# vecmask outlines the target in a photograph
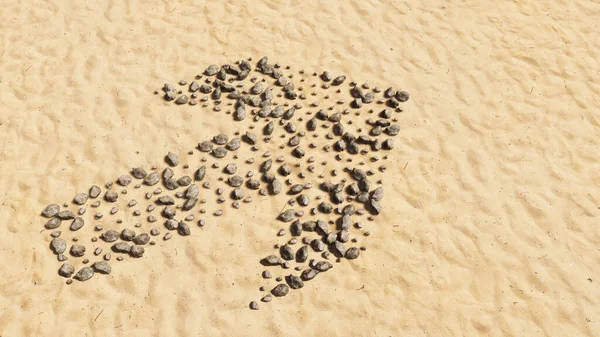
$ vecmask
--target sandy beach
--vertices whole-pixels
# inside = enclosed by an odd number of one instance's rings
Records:
[[[491,336],[600,336],[600,330],[600,176],[600,38],[600,4],[591,2],[393,1],[198,1],[6,1],[0,8],[0,273],[0,337],[49,336]],[[307,98],[295,115],[300,127],[319,109],[336,104],[335,88],[323,89],[322,72],[347,76],[344,89],[353,81],[366,92],[391,87],[411,93],[392,117],[400,127],[393,149],[377,152],[382,161],[375,163],[359,153],[351,163],[333,158],[338,153],[321,151],[327,131],[318,129],[317,150],[310,149],[306,138],[302,171],[312,155],[316,172],[300,180],[291,151],[279,147],[292,134],[278,127],[271,142],[259,144],[260,150],[252,152],[247,145],[236,152],[238,175],[257,169],[266,150],[274,159],[285,154],[294,182],[320,184],[319,176],[364,162],[385,189],[381,212],[370,222],[364,214],[359,219],[364,228],[349,231],[362,251],[357,259],[330,260],[333,268],[269,303],[259,301],[282,278],[295,270],[270,269],[274,279],[264,280],[260,260],[291,238],[277,235],[287,225],[276,219],[291,196],[261,196],[257,191],[243,190],[252,200],[235,209],[216,200],[223,169],[233,153],[221,162],[207,155],[211,188],[205,204],[195,206],[190,235],[164,240],[163,220],[133,228],[140,221],[126,204],[134,198],[146,216],[148,185],[119,192],[118,211],[111,216],[111,204],[102,201],[102,219],[92,220],[95,213],[88,200],[85,227],[73,232],[63,220],[61,239],[87,247],[84,257],[96,262],[97,224],[108,230],[161,228],[140,258],[112,255],[110,274],[70,284],[57,273],[62,264],[49,248],[52,238],[40,213],[50,203],[77,212],[73,196],[115,180],[135,167],[164,169],[168,152],[178,153],[181,163],[173,170],[193,176],[203,156],[196,146],[218,134],[245,135],[253,116],[236,123],[224,103],[222,111],[163,100],[163,84],[192,81],[210,65],[224,65],[251,58],[253,68],[264,55],[304,85]],[[342,117],[348,131],[358,133],[371,108],[377,113],[386,106],[373,102]],[[316,187],[305,191],[311,207],[294,206],[307,214],[321,192]],[[348,108],[352,98],[345,90],[345,101],[329,113]],[[70,256],[66,262],[82,267],[81,259]],[[260,310],[250,310],[249,302],[258,300]],[[262,121],[253,132],[261,133]]]

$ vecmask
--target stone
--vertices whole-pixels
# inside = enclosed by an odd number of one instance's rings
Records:
[[[372,200],[379,201],[383,199],[384,193],[383,187],[379,186],[381,187],[377,187],[371,194],[371,197],[370,197]]]
[[[282,188],[282,184],[281,183],[278,179],[275,179],[270,183],[269,187],[270,193],[273,195],[277,195],[281,192]]]
[[[289,292],[289,287],[285,284],[279,284],[271,290],[271,292],[274,296],[279,297],[281,297],[287,295]]]
[[[174,207],[170,206],[167,206],[163,209],[162,214],[165,218],[170,219],[174,218],[176,214],[176,210]]]
[[[67,245],[65,241],[63,239],[59,238],[55,238],[51,241],[50,246],[51,250],[55,253],[53,254],[61,254],[65,252],[66,250]]]
[[[243,199],[244,195],[243,191],[242,189],[238,187],[233,190],[231,194],[232,199],[236,200],[240,200]]]
[[[299,276],[292,275],[288,275],[290,276],[286,277],[286,280],[290,288],[295,289],[301,289],[304,285],[304,284],[302,280]]]
[[[230,163],[228,164],[227,164],[223,171],[227,174],[235,174],[235,173],[237,170],[237,165],[234,163]]]
[[[71,224],[70,228],[72,231],[76,231],[80,229],[84,224],[84,220],[80,217],[76,217]]]
[[[302,233],[303,229],[302,225],[299,220],[295,220],[290,226],[290,233],[294,236],[300,236]]]
[[[205,69],[204,74],[208,76],[213,76],[217,74],[219,70],[219,69],[217,65],[210,65]]]
[[[94,270],[90,267],[83,267],[82,270],[81,268],[73,278],[79,281],[86,281],[93,277],[94,273]]]
[[[214,146],[212,142],[208,141],[204,141],[198,144],[198,146],[199,150],[202,152],[210,152],[213,148]]]
[[[70,220],[75,218],[75,214],[71,211],[69,210],[65,210],[57,213],[56,216],[58,218],[61,220]]]
[[[191,231],[188,224],[182,221],[180,221],[177,229],[178,233],[183,236],[187,236],[191,234]]]
[[[46,222],[44,226],[47,229],[54,229],[59,227],[62,221],[59,218],[55,217]]]
[[[307,281],[314,279],[318,273],[319,272],[313,269],[307,269],[302,272],[301,275],[302,280]]]
[[[261,262],[262,264],[268,266],[275,266],[283,264],[281,258],[275,255],[270,255],[261,260]]]
[[[80,257],[84,255],[86,250],[85,246],[79,244],[76,244],[72,245],[70,250],[70,254],[75,257]]]
[[[122,175],[117,179],[117,183],[122,186],[126,186],[130,184],[132,180],[131,176],[127,175]]]
[[[296,262],[301,263],[303,263],[307,261],[308,257],[308,246],[302,246],[296,253]]]
[[[213,137],[213,142],[218,145],[224,145],[227,143],[228,139],[228,137],[224,134],[219,134]]]
[[[118,194],[115,192],[111,191],[107,191],[104,196],[104,199],[108,202],[112,202],[110,203],[116,202],[118,198]]]
[[[169,219],[165,221],[165,227],[169,230],[174,230],[178,229],[180,223],[173,219]]]
[[[196,171],[194,175],[194,179],[197,181],[199,181],[203,180],[206,174],[206,167],[207,166],[203,165]]]
[[[284,222],[289,222],[293,220],[296,214],[295,210],[293,209],[289,209],[280,214],[279,219]]]
[[[355,247],[353,247],[346,250],[344,257],[345,255],[345,258],[350,260],[358,258],[360,255],[360,249]]]
[[[226,149],[230,151],[234,151],[238,150],[241,146],[241,142],[240,138],[234,138],[229,141],[230,142],[226,145]]]
[[[119,240],[118,239],[120,235],[117,231],[113,230],[108,230],[100,235],[100,237],[103,241],[108,242],[115,242],[113,241]]]
[[[147,244],[150,240],[150,235],[147,234],[147,233],[143,233],[133,238],[133,242],[138,245],[143,245]]]
[[[73,266],[69,264],[65,263],[63,264],[62,264],[58,271],[59,275],[66,278],[70,278],[73,274],[75,270]]]
[[[93,198],[97,198],[100,194],[101,193],[101,189],[98,186],[94,185],[90,188],[89,195],[89,197]]]
[[[310,243],[312,249],[316,252],[321,252],[325,249],[325,245],[322,240],[318,239],[314,239],[313,241],[312,239],[311,245]]]
[[[280,249],[280,253],[282,258],[287,261],[290,261],[294,259],[294,251],[292,247],[286,244],[287,245],[283,245]]]
[[[217,147],[212,150],[212,155],[217,158],[221,158],[225,157],[227,153],[227,149],[224,147],[220,147],[222,146],[218,147]]]
[[[171,205],[175,204],[175,200],[170,196],[162,196],[158,198],[156,202],[161,205]]]
[[[135,231],[134,231],[130,229],[123,229],[120,236],[122,237],[120,238],[126,241],[130,241],[134,239],[136,235]]]
[[[333,265],[327,261],[320,261],[315,265],[315,269],[320,272],[324,272],[334,267],[333,266]]]
[[[136,246],[131,247],[130,251],[130,255],[135,258],[139,258],[142,257],[145,251],[144,247],[138,245],[134,245]]]
[[[177,184],[178,185],[184,187],[190,185],[192,181],[192,179],[188,176],[183,176],[176,180]]]
[[[323,81],[327,82],[331,81],[333,77],[331,73],[327,71],[324,71],[320,76]]]
[[[144,178],[143,183],[148,186],[153,186],[157,184],[160,180],[160,175],[156,172],[152,172]]]
[[[185,201],[181,208],[182,208],[182,211],[188,211],[194,208],[198,201],[198,199],[196,198],[190,198]]]
[[[189,100],[187,95],[180,95],[175,101],[176,104],[181,105],[188,103]]]
[[[259,306],[257,302],[255,301],[251,301],[249,305],[250,309],[254,310],[258,310],[259,308]]]
[[[184,196],[186,199],[190,199],[195,198],[199,195],[199,189],[197,185],[195,184],[191,184],[186,190],[184,194]]]
[[[397,92],[396,92],[395,96],[394,96],[396,100],[400,102],[404,102],[408,101],[410,96],[408,92],[404,91],[399,91]]]
[[[233,187],[239,187],[243,184],[243,180],[244,181],[242,177],[235,175],[228,178],[228,184]]]

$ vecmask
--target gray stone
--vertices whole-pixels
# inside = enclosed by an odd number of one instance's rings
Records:
[[[170,206],[167,206],[163,209],[162,213],[165,218],[170,219],[174,218],[176,214],[176,210],[174,207]]]
[[[284,222],[289,222],[293,220],[296,214],[295,210],[293,209],[288,209],[279,215],[279,219]]]
[[[296,262],[301,263],[303,263],[307,261],[308,257],[308,246],[302,246],[296,253]]]
[[[272,159],[269,159],[267,160],[261,164],[260,168],[260,172],[266,172],[270,170],[272,166]]]
[[[335,86],[339,86],[340,85],[346,80],[346,76],[344,75],[340,75],[333,79],[332,83],[331,84]]]
[[[228,178],[228,184],[233,187],[239,187],[243,184],[243,180],[244,181],[242,177],[235,175]]]
[[[266,257],[261,261],[264,265],[271,266],[281,265],[282,263],[282,262],[281,258],[275,255],[271,255]]]
[[[289,292],[289,287],[285,284],[280,284],[271,290],[271,292],[272,294],[277,297],[281,297],[287,295]]]
[[[175,201],[171,196],[162,196],[157,199],[157,203],[163,205],[172,205],[176,202]]]
[[[118,194],[115,192],[111,191],[107,191],[104,196],[104,199],[108,202],[112,202],[110,203],[116,202],[118,198]]]
[[[319,272],[313,269],[307,269],[302,272],[301,275],[302,280],[307,281],[314,279],[318,273]]]
[[[42,216],[46,217],[47,218],[51,218],[55,216],[59,213],[60,209],[60,206],[56,204],[49,204],[51,205],[46,206],[44,210],[42,212]]]
[[[130,241],[134,239],[136,235],[135,231],[130,229],[123,229],[120,236],[121,236],[122,239],[126,241]]]
[[[278,179],[274,179],[270,184],[269,187],[270,193],[273,195],[277,195],[281,192],[282,188],[282,184],[281,183]]]
[[[280,248],[280,253],[282,258],[287,261],[290,261],[294,259],[294,251],[292,247],[286,244]]]
[[[94,185],[90,188],[89,195],[89,197],[93,198],[97,198],[100,194],[101,193],[101,189],[98,186]]]
[[[103,241],[108,242],[115,242],[113,241],[119,240],[118,239],[120,235],[117,231],[113,230],[108,230],[100,235],[100,237]]]
[[[320,272],[324,272],[327,271],[333,267],[333,266],[330,262],[326,261],[320,261],[315,265],[315,269]]]
[[[70,278],[72,276],[75,271],[74,267],[72,265],[65,263],[59,268],[58,272],[59,274],[59,275],[66,278]]]
[[[194,176],[195,180],[199,181],[203,180],[206,174],[206,167],[207,166],[203,165],[196,171]]]
[[[147,244],[150,240],[150,235],[147,234],[147,233],[143,233],[133,238],[133,242],[138,245],[143,245]]]
[[[395,94],[394,98],[400,102],[404,102],[408,101],[408,100],[410,96],[408,92],[404,91],[399,91]]]
[[[136,245],[132,247],[131,246],[130,255],[135,258],[139,258],[142,257],[145,251],[144,247],[137,245]]]
[[[240,200],[243,199],[244,195],[244,194],[242,189],[238,187],[233,190],[231,195],[232,199],[236,200]]]
[[[304,284],[302,280],[299,276],[291,275],[289,275],[286,279],[287,283],[288,283],[290,288],[295,289],[301,289],[304,285]]]
[[[175,101],[176,104],[182,105],[188,103],[189,100],[187,95],[180,95]]]
[[[75,257],[80,257],[84,255],[86,250],[85,246],[78,244],[74,244],[72,247],[71,245],[70,254]]]
[[[99,261],[94,263],[93,263],[91,267],[95,270],[93,271],[103,274],[110,274],[111,272],[111,267],[109,263],[105,261]]]
[[[186,190],[184,194],[184,197],[188,199],[196,198],[199,194],[199,189],[197,185],[195,184],[191,184]]]
[[[214,146],[212,142],[208,141],[204,141],[198,144],[198,146],[199,150],[202,152],[210,152],[213,148]]]
[[[176,180],[177,184],[177,185],[182,186],[187,186],[191,184],[192,180],[189,176],[183,176]]]
[[[231,151],[235,151],[239,149],[241,146],[241,142],[240,138],[232,138],[226,146],[227,150]]]
[[[61,211],[55,216],[61,220],[70,220],[75,218],[75,214],[72,211],[68,210],[63,210],[65,211]]]
[[[191,232],[188,224],[182,221],[180,221],[177,229],[178,233],[183,236],[187,236],[191,234]]]
[[[53,229],[58,228],[61,224],[61,219],[55,217],[46,222],[44,226],[47,229]]]
[[[346,250],[345,254],[345,258],[348,259],[355,259],[359,257],[360,255],[360,249],[355,247],[353,247]]]
[[[164,226],[169,230],[176,230],[179,226],[179,222],[173,219],[168,219],[167,221],[166,219]]]
[[[75,204],[79,205],[83,205],[87,202],[88,198],[88,194],[84,193],[80,193],[76,195],[73,201],[74,201]]]
[[[79,281],[86,281],[93,277],[94,273],[94,270],[90,267],[83,267],[82,270],[81,268],[73,278]]]
[[[71,224],[70,228],[72,231],[76,231],[80,229],[84,224],[84,220],[80,217],[76,217]]]
[[[144,178],[143,183],[148,186],[153,186],[157,184],[160,180],[160,177],[158,173],[156,172],[152,172]]]
[[[198,199],[196,198],[190,198],[186,200],[182,206],[182,210],[184,211],[188,211],[194,208],[198,201]]]
[[[227,152],[226,148],[219,146],[221,147],[217,147],[212,150],[212,155],[217,158],[222,158],[226,156]]]
[[[213,137],[213,142],[218,145],[224,145],[227,143],[228,139],[228,137],[224,134],[219,134]]]
[[[127,175],[122,175],[117,179],[117,183],[122,186],[126,186],[130,184],[132,180],[131,176]]]
[[[228,174],[235,174],[235,173],[237,170],[237,165],[234,163],[228,163],[224,169],[224,172]]]
[[[217,74],[219,70],[219,69],[217,65],[210,65],[205,69],[204,74],[208,76],[213,76]]]
[[[59,238],[55,238],[51,241],[50,246],[51,250],[56,254],[61,254],[65,252],[66,250],[67,245],[65,241],[63,239]]]

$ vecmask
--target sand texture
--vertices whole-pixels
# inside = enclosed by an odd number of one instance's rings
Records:
[[[600,213],[600,21],[600,4],[588,1],[323,1],[4,1],[0,7],[0,326],[0,337],[41,336],[515,336],[600,336],[600,234],[597,217]],[[215,204],[213,193],[205,206],[206,227],[193,226],[190,237],[178,236],[147,247],[143,258],[111,259],[112,273],[69,285],[56,273],[61,264],[49,249],[51,237],[40,214],[46,205],[67,203],[94,184],[101,187],[137,166],[165,168],[164,157],[169,151],[177,152],[191,175],[202,155],[186,156],[198,143],[220,133],[246,132],[251,115],[245,123],[234,123],[231,115],[199,106],[177,105],[154,94],[166,82],[190,81],[210,64],[224,64],[251,57],[253,66],[264,54],[298,76],[298,70],[348,75],[348,82],[407,90],[411,97],[394,116],[402,128],[385,163],[387,170],[377,175],[386,189],[382,213],[373,221],[362,220],[370,236],[357,235],[359,245],[367,248],[357,260],[344,260],[300,289],[250,311],[248,304],[266,294],[259,287],[273,288],[277,282],[262,279],[259,259],[275,252],[272,245],[286,243],[275,235],[284,225],[275,219],[290,197],[262,197],[253,192],[253,201],[236,210]],[[102,205],[104,229],[120,229],[138,222],[126,208],[127,201],[134,197],[144,211],[146,189],[130,189],[127,197],[120,196],[118,214],[109,215],[110,206]],[[64,240],[77,236],[94,262],[91,219],[80,232],[72,233],[62,224]],[[317,172],[326,174],[347,164],[333,160],[334,153],[314,152]],[[270,151],[274,159],[283,153],[275,143],[260,146],[262,151],[238,153],[240,161]],[[221,207],[225,213],[217,218],[210,214]],[[321,80],[307,76],[306,87]],[[285,276],[287,272],[273,269],[274,276]],[[212,170],[211,183],[220,175]]]

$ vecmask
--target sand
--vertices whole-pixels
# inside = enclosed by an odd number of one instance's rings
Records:
[[[8,0],[0,8],[0,255],[0,336],[402,336],[597,336],[600,332],[600,251],[596,217],[600,211],[598,141],[600,137],[599,98],[600,47],[598,21],[600,6],[589,2],[440,2],[254,1],[242,6],[237,2],[52,2]],[[403,126],[383,179],[386,186],[385,210],[370,227],[371,236],[360,241],[369,249],[356,260],[343,262],[302,289],[252,312],[247,303],[259,299],[263,268],[256,260],[270,251],[280,224],[272,220],[286,200],[260,199],[237,212],[228,212],[185,239],[171,240],[147,251],[143,258],[114,262],[112,274],[68,285],[56,274],[60,264],[48,249],[49,237],[39,213],[47,204],[69,202],[75,194],[114,179],[136,166],[160,165],[167,151],[186,152],[215,132],[243,131],[228,116],[164,102],[152,93],[166,83],[190,78],[209,65],[265,55],[296,70],[342,72],[359,83],[402,88],[412,94],[399,123]]]

